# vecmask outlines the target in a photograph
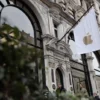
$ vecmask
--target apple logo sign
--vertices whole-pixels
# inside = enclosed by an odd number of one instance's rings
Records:
[[[93,42],[92,38],[91,40],[91,36],[88,32],[86,36],[84,36],[83,41],[84,44],[87,45],[94,43]]]

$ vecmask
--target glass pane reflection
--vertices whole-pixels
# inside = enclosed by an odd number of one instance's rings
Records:
[[[9,25],[18,27],[20,31],[23,31],[28,34],[32,37],[34,37],[34,31],[31,23],[27,16],[20,10],[19,9],[15,7],[9,6],[10,7],[5,7],[2,12],[1,17],[1,23],[3,24],[4,23],[9,24]]]

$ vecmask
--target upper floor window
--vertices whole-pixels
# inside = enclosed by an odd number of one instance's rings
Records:
[[[57,30],[58,24],[56,22],[52,22],[54,23],[54,33],[56,38],[58,38],[58,28]]]

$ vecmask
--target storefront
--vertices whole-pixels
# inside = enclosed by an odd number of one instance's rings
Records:
[[[37,17],[34,12],[35,11],[31,8],[31,4],[33,8],[35,6],[33,5],[27,0],[28,1],[24,0],[0,0],[0,25],[5,24],[7,24],[13,27],[17,27],[20,31],[20,32],[25,38],[28,45],[33,48],[36,48],[36,51],[40,51],[43,52],[43,45],[42,36],[41,38],[42,33],[41,29],[40,24]],[[45,79],[44,70],[42,71],[39,70],[39,65],[38,58],[36,58],[36,68],[35,68],[37,76],[36,74],[36,78],[38,83],[40,79],[43,80],[43,84],[45,84]],[[44,67],[44,59],[42,58],[41,58],[43,63],[40,64],[43,64],[42,66]],[[37,77],[39,76],[43,76],[41,78]]]

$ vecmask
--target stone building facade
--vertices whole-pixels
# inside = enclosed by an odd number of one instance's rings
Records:
[[[74,93],[78,92],[80,87],[79,86],[80,83],[84,85],[84,86],[87,90],[89,94],[90,95],[91,95],[100,91],[100,90],[97,90],[96,85],[96,78],[94,78],[95,74],[95,73],[92,62],[93,60],[92,53],[91,53],[84,55],[76,55],[74,54],[75,48],[72,48],[76,46],[75,45],[74,41],[73,33],[67,34],[63,39],[63,40],[58,43],[57,42],[76,22],[91,6],[93,4],[95,4],[96,14],[97,14],[98,26],[99,24],[99,11],[99,4],[100,0],[91,1],[93,0],[1,0],[0,3],[0,7],[4,8],[5,10],[6,5],[10,5],[8,6],[14,5],[16,9],[21,10],[30,21],[30,23],[33,29],[33,31],[32,31],[34,35],[29,31],[28,32],[22,27],[20,28],[26,32],[24,33],[28,33],[28,37],[31,36],[31,42],[27,41],[31,44],[31,46],[35,47],[44,52],[44,65],[43,65],[45,70],[41,71],[37,70],[38,75],[39,75],[38,81],[42,79],[43,80],[43,84],[47,86],[51,92],[56,91],[58,85],[61,84],[66,90],[71,92]],[[99,55],[99,51],[94,53],[97,55],[95,56]],[[3,10],[1,10],[1,15],[3,14]],[[16,22],[12,24],[18,25]],[[28,23],[26,23],[27,27],[29,27]],[[44,76],[42,78],[39,76]],[[23,20],[21,16],[21,20]],[[99,59],[99,57],[96,58]],[[26,29],[29,30],[31,29]],[[32,40],[33,37],[33,42]]]

